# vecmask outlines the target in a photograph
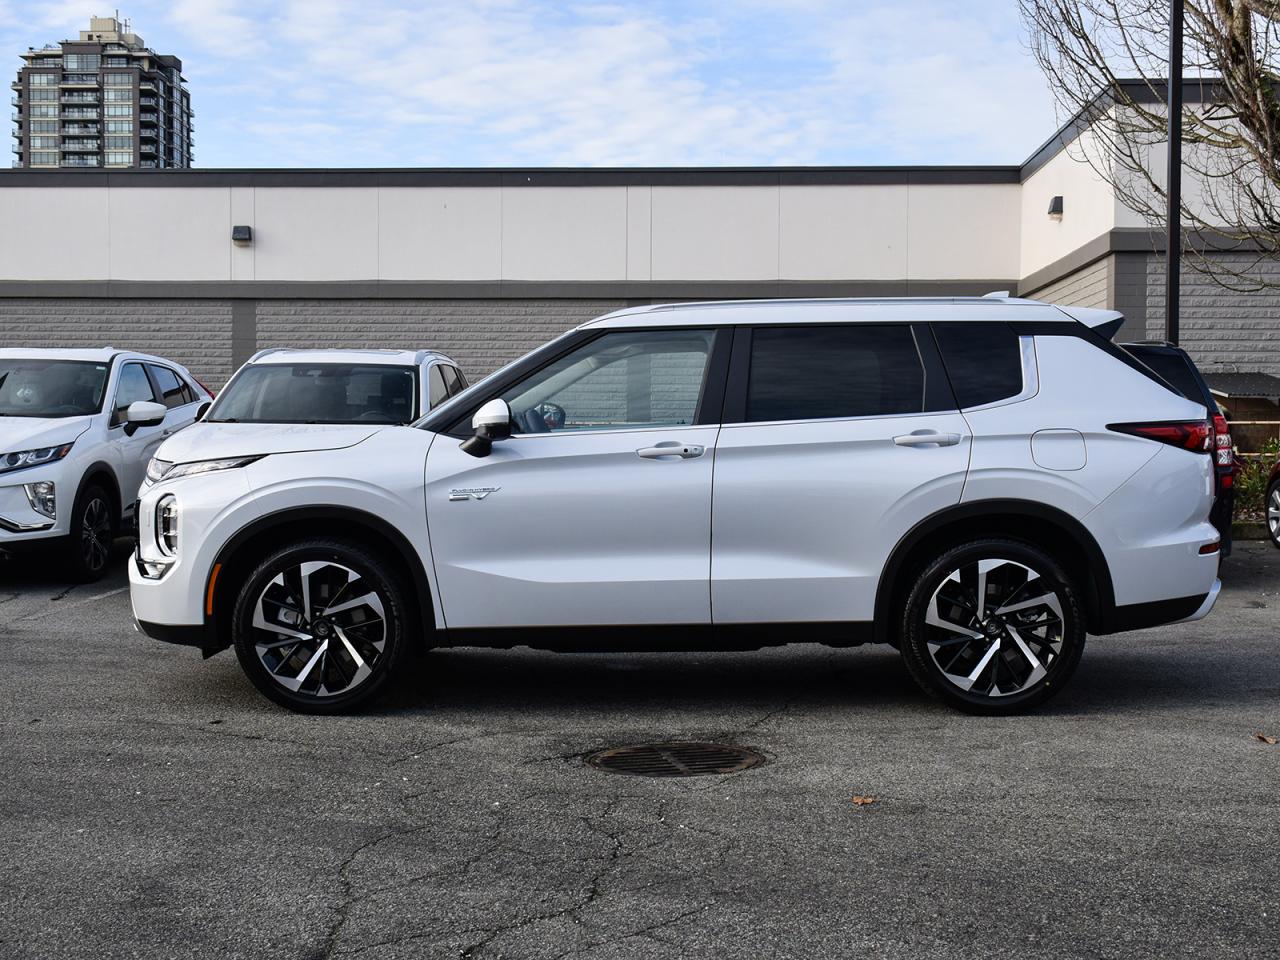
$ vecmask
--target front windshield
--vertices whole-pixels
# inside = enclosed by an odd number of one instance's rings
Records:
[[[207,418],[207,422],[242,423],[350,423],[405,424],[416,418],[417,372],[415,367],[368,364],[296,364],[260,364],[247,367],[237,374],[222,392]]]
[[[29,358],[17,359],[0,357],[0,417],[60,418],[94,414],[101,410],[109,369],[108,363]]]

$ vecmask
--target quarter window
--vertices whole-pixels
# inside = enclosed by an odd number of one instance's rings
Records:
[[[951,322],[933,324],[932,328],[958,405],[967,408],[995,402],[1017,396],[1023,389],[1022,359],[1019,335],[1009,324],[1001,322]]]
[[[141,363],[128,363],[123,366],[118,383],[114,408],[113,424],[124,423],[124,414],[132,403],[140,401],[156,401],[151,383]]]
[[[584,430],[629,429],[692,424],[696,416],[714,335],[714,331],[674,329],[657,331],[621,331],[603,335],[545,367],[502,395],[512,408],[515,433],[537,433]]]
[[[746,420],[756,422],[844,418],[916,413],[924,409],[924,372],[912,330],[908,325],[838,325],[756,328],[753,333],[747,395]]]

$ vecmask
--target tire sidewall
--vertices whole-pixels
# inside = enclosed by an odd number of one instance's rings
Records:
[[[1015,540],[992,539],[964,544],[948,550],[918,572],[903,612],[902,631],[902,654],[914,678],[930,693],[966,712],[985,714],[1009,714],[1021,712],[1042,703],[1061,689],[1074,673],[1082,654],[1086,638],[1084,612],[1079,590],[1060,565],[1044,552],[1030,544]],[[1061,651],[1044,678],[1029,690],[1003,697],[991,697],[966,693],[946,678],[927,649],[924,619],[928,603],[944,579],[956,568],[981,559],[1001,559],[1023,564],[1035,570],[1059,596],[1067,623],[1064,627]]]
[[[273,701],[296,712],[330,714],[352,711],[372,701],[384,692],[400,672],[407,646],[408,609],[407,594],[400,580],[377,555],[356,544],[338,541],[314,540],[284,547],[268,555],[248,577],[238,592],[232,613],[232,641],[241,667],[258,690]],[[271,579],[286,569],[308,561],[329,561],[350,568],[371,584],[383,603],[386,637],[383,654],[374,667],[372,676],[355,689],[335,696],[320,698],[288,691],[275,681],[257,655],[250,625],[258,598]]]
[[[1272,498],[1277,490],[1280,490],[1280,480],[1273,481],[1268,485],[1264,501],[1264,523],[1267,529],[1268,538],[1276,548],[1280,548],[1280,531],[1272,531],[1268,513],[1270,509]]]

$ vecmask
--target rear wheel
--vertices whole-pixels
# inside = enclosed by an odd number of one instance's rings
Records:
[[[248,578],[238,594],[233,614],[233,640],[240,664],[256,687],[272,700],[295,711],[311,713],[339,713],[365,705],[381,694],[399,673],[406,655],[407,595],[394,571],[377,555],[356,544],[343,541],[315,539],[288,546],[269,555]]]
[[[62,548],[64,566],[71,577],[80,582],[90,582],[98,580],[106,573],[116,532],[116,511],[111,496],[100,486],[92,484],[78,492],[70,518],[70,530]]]
[[[1035,546],[1015,540],[989,539],[956,546],[926,566],[914,582],[903,614],[901,651],[910,674],[927,692],[968,713],[1013,714],[1038,705],[1057,692],[1076,670],[1085,642],[1083,610],[1077,588],[1059,564]]]
[[[1280,547],[1280,479],[1271,484],[1268,489],[1266,501],[1267,523],[1270,539],[1274,546]]]

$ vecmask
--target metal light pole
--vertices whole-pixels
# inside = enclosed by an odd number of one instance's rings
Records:
[[[1180,222],[1182,122],[1183,92],[1183,0],[1170,0],[1170,17],[1169,70],[1167,100],[1168,118],[1167,224],[1166,255],[1165,340],[1177,345],[1179,337],[1181,227]]]

